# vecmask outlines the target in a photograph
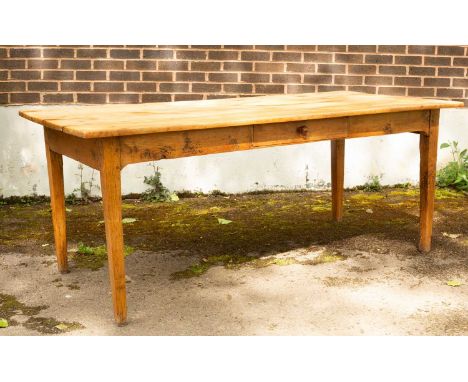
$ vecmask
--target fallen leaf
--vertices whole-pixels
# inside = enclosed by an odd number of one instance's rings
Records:
[[[47,243],[46,244],[42,244],[42,247],[46,247],[50,245]]]
[[[68,208],[64,209],[67,211],[65,212],[72,212],[72,209]]]
[[[451,280],[447,282],[447,285],[453,287],[457,287],[462,285],[462,283],[460,281],[456,280]]]
[[[179,201],[179,198],[177,194],[175,193],[171,193],[169,197],[171,201]]]
[[[130,224],[135,222],[136,221],[138,220],[135,218],[124,218],[123,220],[122,218],[122,223],[125,224]]]
[[[451,238],[451,239],[455,239],[461,236],[461,234],[452,234],[444,232],[443,231],[443,236]]]
[[[104,224],[104,220],[102,220],[97,223],[99,224]]]
[[[3,318],[0,318],[0,328],[7,328],[9,325],[7,320]]]
[[[66,296],[65,294],[65,298],[69,299],[73,296],[67,294]]]
[[[230,220],[224,219],[222,218],[218,218],[218,223],[223,225],[232,223],[232,221]]]
[[[373,210],[371,209],[366,209],[366,213],[372,214],[373,212]]]
[[[63,331],[69,328],[68,327],[66,324],[61,323],[57,325],[54,327],[60,330]]]

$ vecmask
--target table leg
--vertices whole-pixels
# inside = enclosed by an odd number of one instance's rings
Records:
[[[102,140],[102,161],[100,174],[103,203],[105,226],[110,282],[112,291],[115,321],[120,325],[126,322],[127,313],[126,296],[125,273],[123,233],[121,207],[121,176],[120,153],[120,147],[118,139],[112,138]]]
[[[345,140],[343,139],[331,140],[331,172],[332,194],[332,213],[334,221],[341,221],[343,216],[344,185],[344,167],[345,145]]]
[[[63,164],[62,155],[51,150],[48,143],[47,133],[44,129],[45,143],[49,183],[52,214],[52,218],[55,244],[55,250],[57,259],[57,263],[59,272],[64,273],[68,273],[67,248],[66,225],[66,215],[64,189]]]
[[[430,127],[427,134],[421,133],[420,136],[420,233],[419,250],[422,252],[429,252],[431,248],[431,241],[434,205],[435,193],[436,163],[437,159],[438,139],[438,132],[439,110],[431,110]]]

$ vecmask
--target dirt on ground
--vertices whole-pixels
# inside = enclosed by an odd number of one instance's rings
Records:
[[[108,277],[101,202],[67,205],[70,273],[62,275],[56,271],[50,209],[46,201],[0,205],[0,318],[6,318],[10,326],[0,329],[0,335],[468,335],[468,196],[449,190],[438,190],[434,223],[433,249],[428,255],[417,252],[419,201],[419,191],[409,188],[390,188],[379,192],[347,191],[343,222],[331,221],[330,193],[326,192],[295,192],[189,197],[174,202],[154,203],[128,199],[123,202],[129,323],[123,327],[114,326]]]

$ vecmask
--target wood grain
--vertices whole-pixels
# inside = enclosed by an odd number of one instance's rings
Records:
[[[428,133],[420,135],[420,233],[419,250],[425,253],[430,251],[431,247],[432,228],[434,207],[437,157],[439,121],[439,110],[431,110],[430,127]]]
[[[121,205],[121,177],[120,154],[120,146],[117,138],[110,138],[102,140],[102,152],[103,160],[100,174],[103,203],[106,239],[109,268],[109,274],[112,292],[115,319],[118,324],[125,324],[127,316],[124,251],[122,220]]]
[[[68,134],[84,138],[119,136],[163,132],[218,128],[222,127],[335,118],[351,116],[390,113],[414,110],[426,110],[442,108],[463,107],[463,103],[459,102],[411,97],[390,96],[341,91],[339,92],[311,93],[211,100],[125,105],[74,106],[19,111],[21,116],[55,130],[63,131]]]
[[[63,171],[63,164],[62,155],[57,153],[52,150],[49,144],[50,138],[48,129],[44,128],[44,134],[48,173],[50,192],[52,215],[52,220],[54,233],[55,247],[55,251],[57,259],[57,263],[59,272],[64,273],[68,273],[67,247],[66,224],[66,218]]]
[[[345,139],[331,140],[331,172],[332,194],[332,216],[335,221],[341,221],[343,216],[344,187],[344,171],[345,149]]]

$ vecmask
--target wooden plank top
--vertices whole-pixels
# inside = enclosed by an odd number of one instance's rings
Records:
[[[53,108],[25,110],[19,112],[22,117],[52,129],[83,138],[96,138],[165,132],[190,130],[282,122],[323,119],[351,116],[418,110],[463,107],[463,103],[452,101],[411,97],[374,95],[356,92],[340,91],[336,92],[292,94],[210,100],[136,104],[120,104],[84,106],[69,106]]]

